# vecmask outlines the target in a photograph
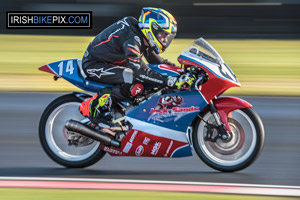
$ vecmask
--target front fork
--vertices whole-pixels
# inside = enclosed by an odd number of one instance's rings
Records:
[[[216,122],[216,125],[210,124],[207,122],[206,121],[207,131],[207,135],[205,138],[205,140],[209,141],[216,142],[217,139],[220,138],[224,140],[230,140],[231,136],[231,131],[229,126],[228,123],[226,124],[223,123],[219,114],[213,102],[211,101],[210,100],[209,105],[210,111],[212,114]],[[217,131],[217,135],[213,135],[214,129],[218,130]],[[226,121],[227,122],[228,122],[227,118]],[[223,119],[223,116],[222,117]]]

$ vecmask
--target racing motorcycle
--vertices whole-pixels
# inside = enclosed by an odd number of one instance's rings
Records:
[[[193,74],[196,79],[192,88],[182,90],[149,86],[145,86],[144,92],[132,100],[125,102],[117,102],[112,111],[112,127],[105,128],[92,124],[88,118],[83,116],[79,111],[81,103],[92,97],[92,93],[75,92],[58,97],[47,106],[40,119],[39,130],[40,141],[45,152],[57,163],[69,168],[80,168],[89,166],[97,162],[107,153],[114,156],[156,157],[173,158],[192,156],[193,149],[204,163],[217,170],[225,172],[231,172],[241,170],[247,167],[256,160],[262,150],[264,143],[264,130],[262,121],[249,102],[236,97],[222,97],[222,93],[231,87],[241,86],[235,75],[217,52],[205,39],[199,38],[180,54],[178,58],[182,68],[163,64],[157,65],[149,65],[150,68],[166,76],[178,76],[183,73]],[[54,79],[63,78],[78,87],[88,92],[97,92],[100,88],[112,86],[87,80],[82,68],[80,59],[69,59],[55,62],[42,66],[40,70],[54,74]]]

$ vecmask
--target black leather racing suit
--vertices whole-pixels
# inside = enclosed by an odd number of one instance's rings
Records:
[[[87,76],[87,79],[90,80],[108,84],[115,84],[115,87],[103,89],[100,93],[110,93],[113,99],[120,100],[124,100],[130,98],[130,86],[136,82],[149,83],[154,85],[163,86],[167,85],[167,77],[164,76],[150,69],[142,60],[143,55],[150,64],[164,64],[175,65],[160,57],[152,49],[144,44],[144,38],[143,34],[139,28],[137,20],[133,17],[125,17],[107,28],[98,34],[89,45],[83,57],[83,68]]]

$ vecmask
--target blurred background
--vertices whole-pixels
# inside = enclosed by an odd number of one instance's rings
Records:
[[[60,30],[50,29],[46,31],[37,29],[35,30],[6,30],[4,20],[1,20],[2,25],[0,31],[3,34],[22,34],[87,35],[93,36],[106,27],[125,16],[130,16],[139,17],[141,9],[146,6],[163,8],[173,14],[178,22],[178,38],[193,38],[201,36],[207,38],[269,38],[291,39],[300,37],[300,0],[183,0],[125,0],[42,0],[44,1],[36,0],[9,0],[1,3],[1,13],[0,18],[5,19],[6,11],[92,11],[93,17],[93,29],[88,29],[74,30],[70,29]]]

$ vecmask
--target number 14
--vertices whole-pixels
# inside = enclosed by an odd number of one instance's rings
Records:
[[[66,68],[66,73],[70,73],[68,74],[72,75],[74,71],[73,60],[69,60],[67,63]],[[62,76],[63,74],[63,61],[58,64],[59,70],[59,75]]]

